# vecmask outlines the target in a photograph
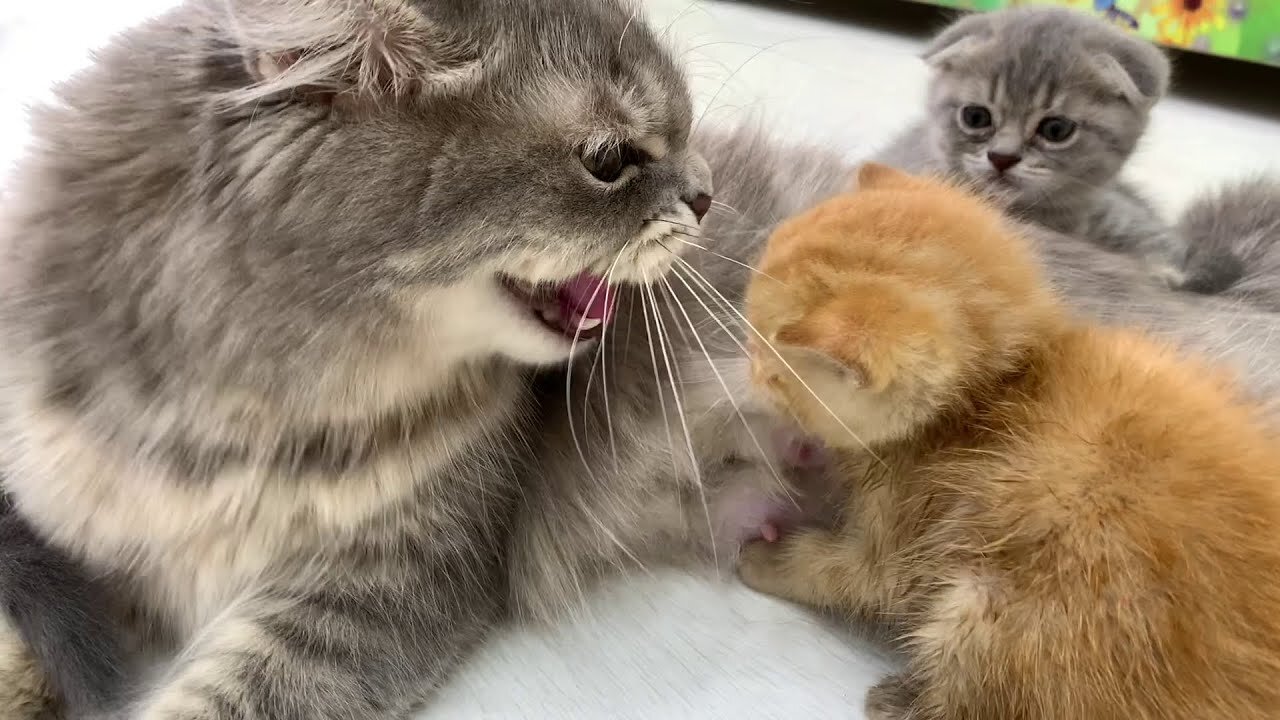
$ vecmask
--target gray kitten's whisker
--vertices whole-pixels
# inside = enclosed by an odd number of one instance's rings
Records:
[[[849,436],[871,457],[881,465],[887,467],[883,460],[875,453],[867,445],[828,405],[809,385],[781,354],[768,339],[764,337],[746,317],[735,308],[731,309],[738,316],[745,328],[750,330],[753,335],[768,349],[814,399]],[[691,272],[692,276],[696,278],[701,278],[701,273],[691,265],[677,257],[678,262]],[[723,294],[703,278],[701,283],[715,294],[724,299]]]
[[[692,436],[685,413],[680,391],[681,382],[676,382],[679,371],[676,361],[675,348],[669,344],[669,337],[660,313],[652,285],[646,281],[643,290],[649,297],[651,305],[654,309],[654,321],[658,331],[658,337],[662,353],[667,363],[667,372],[677,416],[683,432],[688,453],[688,458],[698,492],[710,538],[713,560],[718,572],[719,568],[718,552],[714,540],[714,528],[707,500],[698,456],[694,448]]]

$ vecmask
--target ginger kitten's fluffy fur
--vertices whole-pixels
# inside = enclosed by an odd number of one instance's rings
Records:
[[[782,226],[771,240],[747,299],[750,318],[779,351],[755,350],[752,377],[778,405],[838,450],[850,494],[837,530],[804,529],[775,542],[746,546],[739,571],[750,586],[794,601],[900,623],[909,653],[908,669],[873,689],[867,705],[873,718],[1020,720],[1241,720],[1277,716],[1280,699],[1280,449],[1225,373],[1139,333],[1095,326],[1072,317],[1043,282],[1029,247],[996,211],[964,190],[873,165],[861,170],[859,190],[832,200]]]

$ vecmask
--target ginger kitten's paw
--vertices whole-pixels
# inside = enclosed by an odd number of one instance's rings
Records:
[[[742,546],[738,560],[738,574],[743,583],[754,590],[767,594],[778,595],[781,578],[781,571],[782,560],[780,550],[781,542],[753,541]]]
[[[868,692],[865,705],[868,720],[909,720],[915,717],[913,708],[918,694],[907,679],[901,673],[887,677],[871,688]]]

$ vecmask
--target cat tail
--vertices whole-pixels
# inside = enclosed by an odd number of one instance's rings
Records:
[[[125,658],[120,629],[111,622],[105,599],[105,590],[88,577],[81,566],[38,536],[5,495],[0,497],[0,634],[0,704],[0,716],[19,719],[52,717],[59,704],[73,717],[100,711],[122,701],[126,690]]]
[[[1280,311],[1280,177],[1256,177],[1232,183],[1194,200],[1181,217],[1178,228],[1188,246],[1180,289],[1202,294],[1231,296],[1272,311]]]

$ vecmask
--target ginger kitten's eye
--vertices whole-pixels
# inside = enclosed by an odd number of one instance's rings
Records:
[[[1040,122],[1037,128],[1037,134],[1050,143],[1063,143],[1070,139],[1077,130],[1077,124],[1072,120],[1061,117],[1047,117]]]
[[[628,144],[619,144],[606,147],[590,152],[584,152],[581,157],[582,165],[597,179],[606,183],[614,183],[619,179],[627,167],[643,164],[647,157],[643,152]]]
[[[993,118],[990,110],[985,107],[978,105],[967,105],[960,108],[959,113],[959,119],[962,126],[967,129],[974,130],[980,130],[990,128],[993,122]]]

